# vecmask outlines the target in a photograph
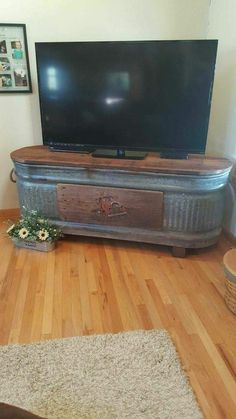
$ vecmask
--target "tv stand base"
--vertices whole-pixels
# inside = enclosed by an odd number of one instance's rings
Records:
[[[160,159],[157,153],[149,153],[144,160],[137,160],[92,158],[91,154],[63,153],[53,153],[43,146],[21,148],[11,154],[14,163],[21,208],[25,207],[31,210],[37,210],[61,227],[65,234],[100,237],[171,246],[175,256],[184,257],[186,248],[206,248],[217,242],[222,229],[225,198],[224,188],[227,183],[232,164],[229,160],[190,155],[188,160],[171,160]]]

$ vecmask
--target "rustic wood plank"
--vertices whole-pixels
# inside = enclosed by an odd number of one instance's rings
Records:
[[[114,226],[135,227],[149,229],[157,229],[162,227],[163,219],[163,193],[155,191],[137,190],[130,189],[68,184],[57,184],[57,199],[59,212],[61,219],[69,221],[75,221],[84,224],[94,224]]]

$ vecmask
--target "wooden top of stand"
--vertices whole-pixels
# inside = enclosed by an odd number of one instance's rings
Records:
[[[102,158],[92,157],[91,154],[84,154],[72,152],[53,152],[46,146],[31,146],[16,150],[11,153],[11,157],[14,162],[29,164],[64,166],[71,166],[84,167],[92,169],[112,169],[149,172],[159,172],[171,174],[188,174],[203,175],[218,174],[231,171],[232,163],[228,160],[223,158],[209,157],[198,155],[189,155],[188,160],[165,159],[161,159],[158,153],[149,152],[145,159],[141,160]]]

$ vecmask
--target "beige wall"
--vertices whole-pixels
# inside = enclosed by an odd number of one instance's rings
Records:
[[[227,156],[236,161],[236,26],[236,0],[212,0],[209,13],[209,19],[208,38],[219,38],[219,43],[217,63],[217,67],[213,97],[212,109],[208,137],[208,150],[213,153]],[[225,221],[224,226],[232,235],[236,236],[236,183],[234,177],[234,185],[229,185],[227,189],[226,202]]]
[[[236,160],[236,0],[212,0],[209,13],[209,17],[208,38],[219,39],[216,70],[216,74],[213,93],[213,97],[211,114],[208,137],[208,152],[221,155],[223,154]]]
[[[12,22],[21,23],[26,23],[34,94],[0,94],[0,149],[1,155],[0,178],[0,208],[17,207],[17,197],[15,185],[11,184],[9,180],[9,172],[12,166],[9,156],[10,151],[26,145],[42,143],[41,134],[39,108],[37,91],[34,46],[35,41],[98,40],[165,39],[184,39],[205,38],[207,31],[209,6],[210,0],[12,0],[1,2],[0,15],[0,21],[8,23]]]

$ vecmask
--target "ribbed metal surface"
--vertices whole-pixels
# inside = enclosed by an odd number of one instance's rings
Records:
[[[17,183],[19,196],[20,205],[21,209],[23,206],[31,210],[35,210],[36,209],[47,217],[55,219],[58,218],[57,200],[56,187],[51,185],[34,183],[18,181]]]
[[[199,192],[214,191],[225,186],[228,178],[228,171],[214,175],[205,175],[201,176],[193,175],[171,175],[159,173],[136,172],[117,170],[94,169],[90,169],[71,167],[23,164],[15,162],[15,170],[17,175],[18,181],[25,182],[33,182],[36,184],[41,184],[45,183],[53,186],[59,182],[64,183],[86,184],[93,185],[124,187],[129,188],[154,190],[180,192]]]
[[[212,193],[199,194],[173,193],[165,194],[164,203],[165,207],[164,212],[164,229],[173,231],[192,232],[201,232],[208,231],[221,226],[222,225],[224,201],[223,198],[222,191],[210,192]]]

